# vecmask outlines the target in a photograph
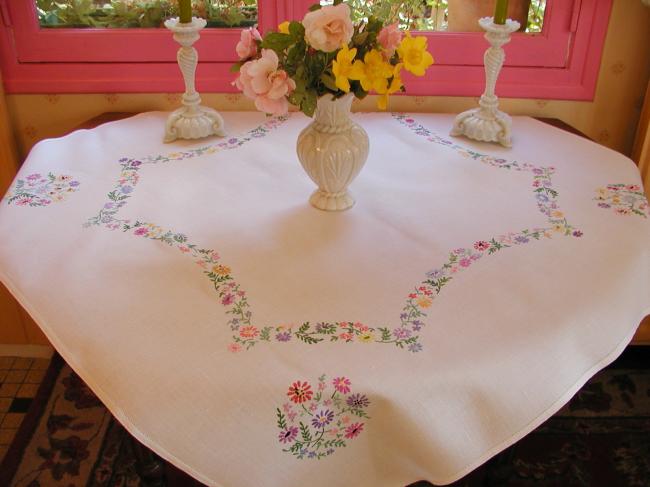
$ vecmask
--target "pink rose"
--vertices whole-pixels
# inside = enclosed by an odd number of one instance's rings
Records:
[[[255,41],[261,41],[262,39],[258,30],[254,27],[242,30],[240,40],[236,46],[236,52],[240,59],[246,59],[255,56],[257,53],[257,46]]]
[[[302,22],[305,29],[305,37],[307,41],[313,48],[327,52],[331,52],[339,49],[342,45],[350,43],[353,33],[353,25],[350,16],[350,10],[347,4],[342,3],[335,6],[326,6],[320,9],[306,14]]]
[[[383,28],[377,36],[377,40],[382,47],[384,52],[385,58],[391,58],[401,41],[403,33],[399,29],[397,22]]]
[[[239,77],[235,81],[236,87],[243,91],[245,96],[255,101],[255,105],[258,110],[275,115],[285,114],[288,110],[288,102],[286,98],[296,87],[295,83],[284,70],[278,70],[278,64],[279,60],[277,55],[273,50],[263,49],[259,59],[246,62],[241,68]]]

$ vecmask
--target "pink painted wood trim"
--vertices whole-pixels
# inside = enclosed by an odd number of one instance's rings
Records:
[[[176,63],[18,63],[10,28],[1,28],[0,33],[0,59],[8,93],[37,93],[178,92],[183,90]],[[612,0],[582,0],[575,33],[571,35],[569,56],[562,67],[506,66],[502,72],[497,89],[499,96],[583,100],[593,99]],[[481,66],[461,65],[445,65],[440,62],[430,70],[426,77],[405,79],[409,95],[427,95],[479,96],[483,89],[483,70]],[[205,92],[235,92],[230,83],[234,77],[228,70],[230,63],[218,62],[201,62],[198,71],[198,90]],[[274,3],[277,10],[275,16],[267,15],[267,23],[274,25],[286,18],[300,18],[307,2],[291,11],[289,0],[265,0]],[[513,56],[509,45],[506,49],[508,58]]]

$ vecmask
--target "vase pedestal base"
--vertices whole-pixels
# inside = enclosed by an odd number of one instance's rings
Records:
[[[311,196],[309,200],[311,205],[318,209],[328,211],[343,211],[352,207],[356,203],[348,191],[337,193],[330,193],[320,190],[316,190]]]

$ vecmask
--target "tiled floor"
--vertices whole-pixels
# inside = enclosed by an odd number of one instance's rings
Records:
[[[0,462],[6,453],[39,387],[50,361],[49,359],[41,359],[6,357],[0,357]]]

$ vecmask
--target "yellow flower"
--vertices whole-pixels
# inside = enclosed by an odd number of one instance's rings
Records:
[[[563,218],[564,216],[563,212],[559,211],[553,211],[552,214],[553,217],[558,218]]]
[[[556,224],[552,226],[553,231],[558,232],[567,233],[567,229],[565,225],[561,224]]]
[[[372,332],[366,332],[364,333],[359,335],[358,338],[359,341],[364,343],[368,343],[374,341],[374,336]]]
[[[356,78],[351,78],[353,72],[359,75],[361,72],[361,66],[362,62],[358,60],[354,61],[357,52],[357,48],[349,49],[345,44],[339,51],[336,58],[333,62],[332,71],[335,76],[335,83],[337,87],[346,93],[350,92],[350,86],[349,79],[358,79]]]
[[[430,298],[426,297],[422,296],[424,297],[419,298],[417,302],[418,306],[419,306],[422,308],[427,308],[432,305],[432,301]]]
[[[221,265],[215,265],[217,266],[213,266],[212,271],[216,274],[224,276],[230,274],[231,270],[229,267]]]
[[[289,34],[289,21],[285,21],[278,25],[278,31],[281,33],[285,34]]]
[[[427,50],[427,40],[425,36],[411,37],[410,32],[406,32],[406,36],[402,40],[397,50],[399,57],[403,61],[405,69],[417,76],[423,76],[426,70],[434,61],[432,56]]]
[[[400,71],[403,66],[401,63],[394,66],[394,71],[393,78],[389,86],[387,86],[385,90],[378,90],[379,97],[377,101],[377,105],[379,109],[383,110],[387,109],[389,95],[394,93],[400,90],[402,86],[402,81],[400,75]]]
[[[348,79],[359,80],[364,91],[369,91],[374,90],[378,92],[385,91],[388,85],[387,79],[393,76],[393,67],[383,59],[381,52],[374,49],[365,54],[363,62],[355,63]]]

